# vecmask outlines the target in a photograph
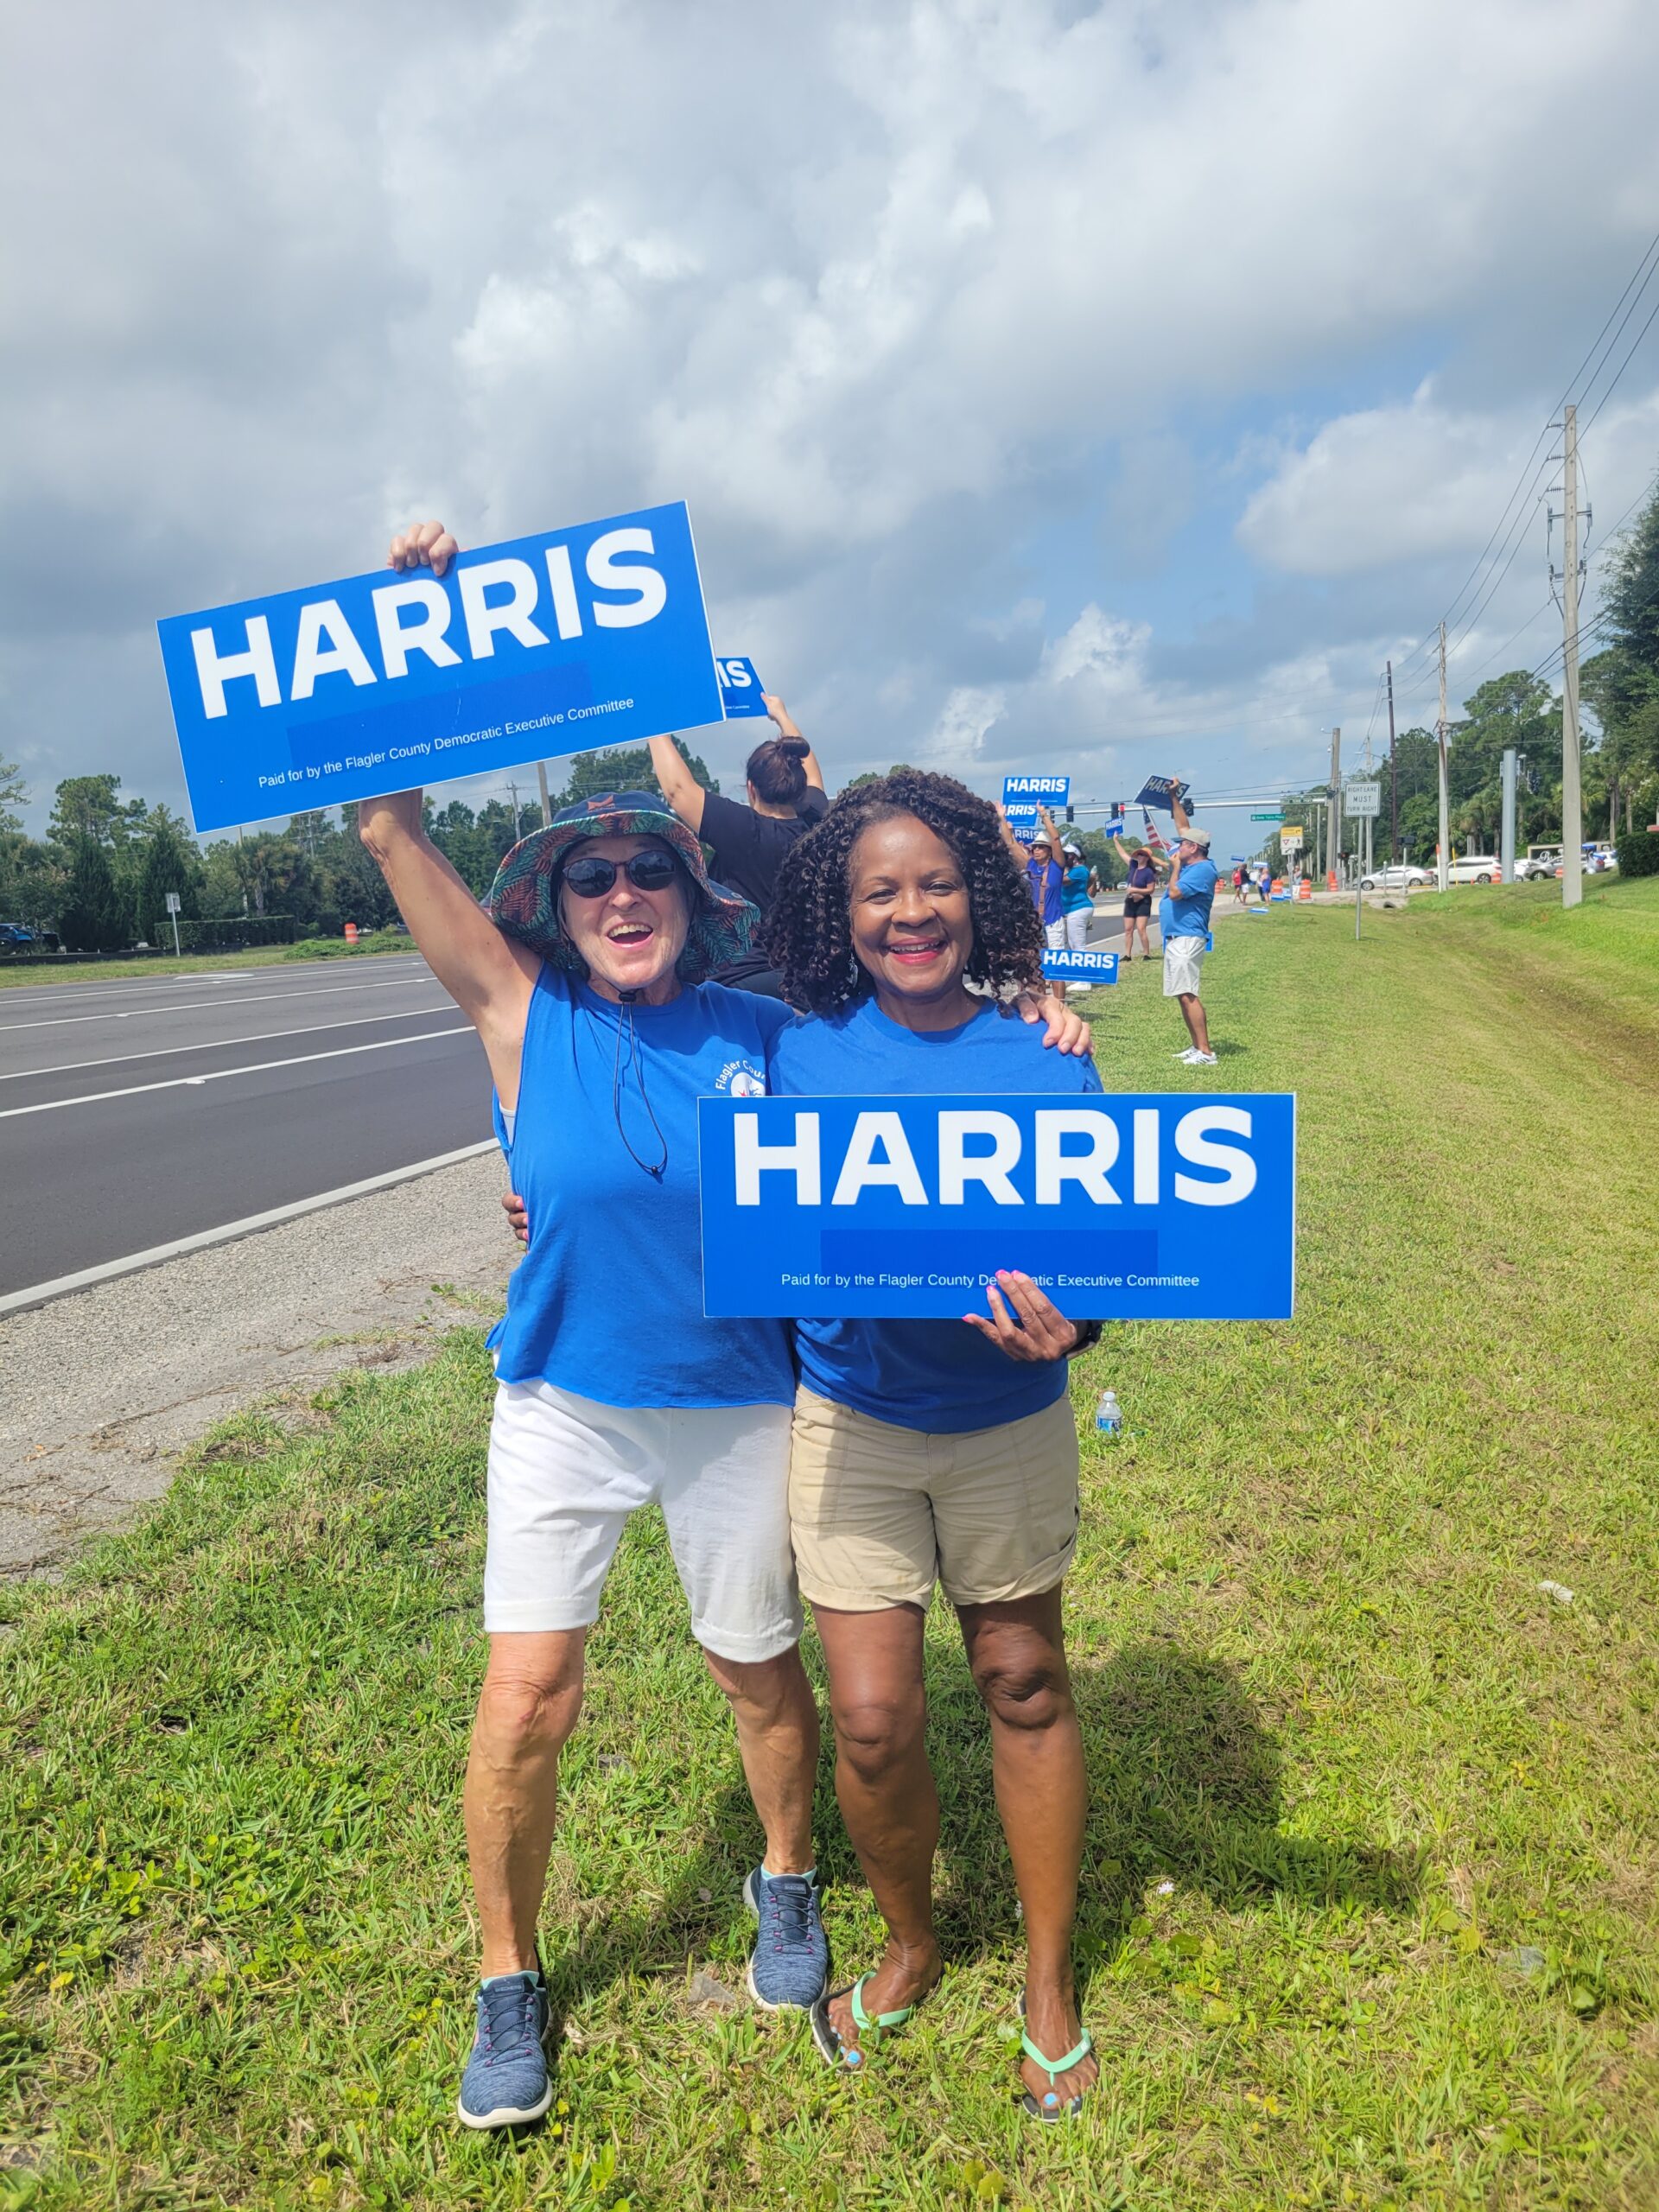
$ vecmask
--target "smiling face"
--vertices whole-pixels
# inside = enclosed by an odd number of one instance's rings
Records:
[[[960,863],[948,844],[912,815],[898,815],[874,822],[864,830],[853,847],[847,864],[850,932],[855,957],[872,979],[881,1010],[906,1023],[919,1011],[929,1010],[949,1023],[969,1018],[977,1003],[963,988],[975,939],[969,891]]]
[[[560,914],[567,936],[588,968],[590,982],[606,996],[636,992],[671,997],[677,988],[676,964],[687,940],[690,916],[685,874],[677,861],[674,879],[661,891],[642,891],[624,873],[624,863],[638,852],[672,850],[658,837],[634,835],[588,839],[572,848],[568,863],[596,856],[616,863],[618,872],[609,891],[597,897],[581,897],[565,881],[560,890]]]

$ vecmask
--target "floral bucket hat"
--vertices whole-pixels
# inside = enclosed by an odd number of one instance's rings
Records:
[[[558,907],[563,862],[571,848],[590,838],[635,835],[657,836],[674,850],[691,881],[690,929],[676,969],[683,982],[699,982],[749,952],[760,912],[749,901],[709,879],[700,841],[658,798],[640,791],[597,796],[560,810],[549,824],[524,839],[507,853],[496,875],[486,906],[498,926],[558,967],[582,973],[585,966],[563,930]]]

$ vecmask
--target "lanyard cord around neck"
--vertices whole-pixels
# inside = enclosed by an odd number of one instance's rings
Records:
[[[633,1146],[626,1128],[622,1110],[622,1087],[626,1071],[622,1056],[624,1022],[620,1017],[617,1023],[613,1069],[613,1113],[620,1136],[637,1166],[659,1181],[665,1172],[668,1157],[667,1143],[649,1099],[646,1088],[644,1062],[633,1014],[633,1003],[638,993],[620,994],[621,1007],[625,1010],[630,1064],[636,1067],[642,1103],[662,1154],[655,1164],[641,1157]]]

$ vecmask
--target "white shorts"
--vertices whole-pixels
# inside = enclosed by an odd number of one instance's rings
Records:
[[[1163,953],[1163,995],[1166,998],[1199,994],[1201,969],[1205,955],[1205,938],[1197,936],[1183,936],[1166,939]]]
[[[603,1587],[628,1516],[639,1505],[659,1503],[696,1641],[721,1658],[750,1662],[775,1658],[798,1643],[803,1625],[790,1538],[787,1491],[792,1408],[784,1405],[658,1409],[615,1408],[541,1382],[498,1383],[488,1454],[485,1626],[488,1633],[569,1630],[596,1622]]]
[[[1044,925],[1045,938],[1046,949],[1057,950],[1065,950],[1066,946],[1066,928],[1064,916],[1058,919]]]
[[[1088,948],[1088,930],[1093,917],[1092,907],[1078,909],[1067,913],[1063,918],[1067,949],[1079,950]]]

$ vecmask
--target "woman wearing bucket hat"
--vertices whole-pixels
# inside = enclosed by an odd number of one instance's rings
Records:
[[[775,1320],[708,1320],[702,1313],[695,1122],[699,1095],[765,1091],[771,1040],[793,1017],[782,1003],[706,980],[749,948],[755,910],[709,879],[699,842],[653,793],[610,794],[570,807],[506,855],[485,912],[423,833],[419,791],[360,803],[359,826],[429,964],[480,1033],[495,1084],[498,1131],[527,1217],[529,1249],[493,1339],[499,1382],[490,1441],[485,1608],[491,1647],[465,1789],[468,1847],[484,1944],[476,2032],[458,2107],[466,2125],[496,2127],[540,2116],[550,2097],[543,2042],[549,2012],[535,1930],[553,1832],[558,1758],[581,1705],[584,1643],[624,1522],[634,1505],[658,1499],[698,1641],[731,1707],[766,1850],[743,1885],[760,1929],[747,1980],[763,2005],[810,2005],[821,1992],[827,1963],[810,1843],[817,1715],[797,1650],[801,1623],[787,1526],[787,1455],[794,1373],[789,1325]],[[391,566],[445,572],[458,547],[441,524],[429,522],[392,540]],[[1046,1040],[1087,1051],[1087,1030],[1049,1001]]]
[[[743,1891],[760,1925],[748,1981],[763,2005],[810,2005],[827,1963],[810,1845],[818,1717],[798,1652],[801,1623],[787,1528],[786,1463],[795,1370],[786,1322],[706,1319],[702,1309],[696,1112],[700,1094],[764,1089],[771,1036],[791,1017],[781,1004],[704,980],[749,947],[754,910],[709,879],[698,841],[654,794],[625,791],[567,808],[505,856],[485,912],[423,832],[419,791],[361,802],[359,824],[423,955],[481,1035],[494,1083],[499,1130],[532,1232],[493,1341],[498,1382],[488,1457],[485,1624],[491,1643],[467,1769],[464,1813],[483,1950],[474,2042],[458,2101],[463,2123],[489,2128],[538,2118],[551,2095],[543,2043],[549,2013],[535,1933],[554,1829],[557,1762],[581,1707],[585,1640],[627,1516],[637,1505],[659,1502],[697,1640],[733,1711],[746,1775],[766,1841]],[[432,524],[393,542],[393,565],[447,569],[455,542]]]

